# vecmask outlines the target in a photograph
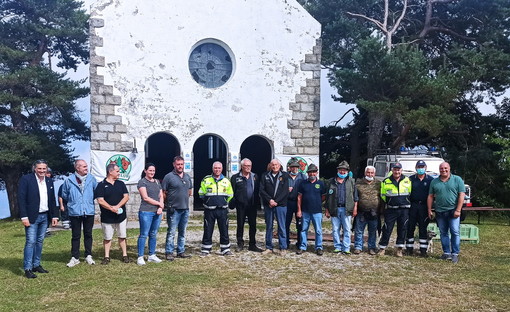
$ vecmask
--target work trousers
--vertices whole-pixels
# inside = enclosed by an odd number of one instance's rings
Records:
[[[222,254],[230,251],[230,245],[228,233],[228,208],[222,208],[208,209],[206,208],[204,212],[204,231],[203,235],[201,252],[210,253],[212,249],[212,237],[214,229],[215,223],[217,220],[220,236],[220,249]]]
[[[382,234],[381,238],[379,242],[379,248],[384,249],[388,246],[389,240],[392,233],[395,222],[397,222],[397,238],[396,242],[395,247],[399,248],[403,248],[407,231],[408,220],[409,216],[409,208],[387,208],[384,213],[384,223],[382,229]]]
[[[426,250],[428,246],[427,239],[427,227],[429,223],[427,206],[426,202],[412,202],[411,207],[409,211],[409,220],[407,233],[406,248],[410,250],[414,249],[414,243],[415,239],[414,234],[416,225],[418,225],[419,237],[419,246],[420,250]]]

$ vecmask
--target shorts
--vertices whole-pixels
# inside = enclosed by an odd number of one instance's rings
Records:
[[[101,223],[101,227],[103,232],[103,239],[106,240],[112,240],[114,232],[116,231],[117,233],[117,237],[120,238],[126,238],[127,219],[126,219],[120,223]]]

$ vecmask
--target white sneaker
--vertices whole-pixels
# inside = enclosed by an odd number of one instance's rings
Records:
[[[159,263],[160,263],[163,261],[157,257],[156,254],[152,254],[154,255],[149,255],[148,260],[148,262]]]
[[[142,266],[146,264],[144,260],[144,257],[142,256],[140,257],[138,257],[137,260],[137,265]]]
[[[95,261],[93,259],[91,255],[88,255],[85,259],[86,262],[90,265],[95,265]]]
[[[80,263],[80,260],[73,257],[72,257],[68,264],[67,263],[67,267],[73,267]]]

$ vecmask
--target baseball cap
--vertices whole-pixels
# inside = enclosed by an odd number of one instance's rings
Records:
[[[400,168],[401,170],[402,166],[401,163],[398,162],[394,164],[392,168]]]
[[[421,160],[417,161],[415,168],[416,167],[425,167],[426,165],[425,161]]]

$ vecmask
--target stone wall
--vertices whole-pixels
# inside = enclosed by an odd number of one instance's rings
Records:
[[[301,71],[310,71],[314,74],[312,79],[306,79],[306,86],[301,87],[301,92],[295,96],[295,102],[289,104],[289,107],[292,112],[292,117],[288,122],[288,127],[291,132],[291,137],[294,141],[294,145],[284,147],[284,153],[292,155],[314,155],[319,154],[320,130],[320,73],[321,69],[320,65],[321,59],[322,42],[319,38],[313,48],[313,54],[305,54],[305,62],[301,64]]]
[[[96,29],[104,26],[104,19],[99,19],[91,18],[89,22],[90,27],[89,31],[90,35],[90,95],[91,99],[90,103],[91,111],[91,150],[113,151],[126,152],[131,151],[133,147],[132,142],[122,140],[122,135],[127,133],[127,126],[122,123],[122,116],[116,115],[116,108],[120,105],[122,100],[120,96],[113,94],[113,86],[105,85],[103,76],[98,74],[98,69],[105,66],[105,61],[104,57],[97,54],[96,48],[103,46],[103,39],[96,35]],[[136,185],[127,185],[130,197],[127,206],[128,219],[137,219],[138,208],[141,200]],[[99,215],[99,207],[96,207],[96,215]]]

